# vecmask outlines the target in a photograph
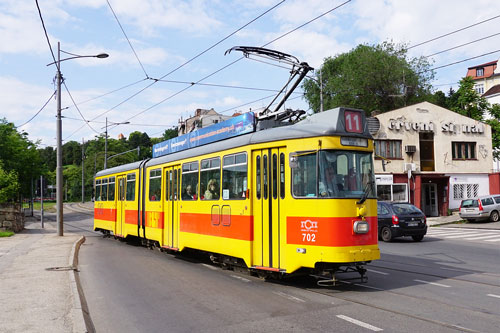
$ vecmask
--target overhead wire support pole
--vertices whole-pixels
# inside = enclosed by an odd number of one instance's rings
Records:
[[[56,93],[57,105],[57,127],[56,132],[57,148],[56,157],[57,155],[56,176],[56,189],[57,227],[57,232],[58,236],[63,236],[63,178],[62,155],[62,128],[61,105],[61,92],[62,76],[60,68],[62,60],[63,61],[80,58],[94,57],[97,58],[107,58],[109,54],[102,53],[95,55],[87,55],[83,56],[63,51],[60,48],[60,42],[58,42],[58,48],[57,61],[47,64],[47,66],[55,64],[57,68],[56,77],[57,95]],[[62,52],[73,56],[72,57],[61,59],[59,54]]]
[[[57,225],[57,232],[58,236],[63,236],[63,181],[62,158],[62,130],[61,107],[61,83],[60,58],[60,42],[58,42],[57,65],[56,83],[57,87],[57,134],[56,138],[57,142],[57,155],[56,178],[56,191]]]

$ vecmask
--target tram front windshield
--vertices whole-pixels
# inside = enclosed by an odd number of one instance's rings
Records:
[[[376,197],[372,157],[371,153],[351,151],[327,150],[322,150],[318,152],[302,153],[298,153],[293,156],[295,162],[292,171],[292,189],[294,197],[345,198],[359,198],[363,196],[370,198]]]

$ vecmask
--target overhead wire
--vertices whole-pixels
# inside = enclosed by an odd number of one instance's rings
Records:
[[[46,106],[50,101],[52,98],[56,93],[56,91],[54,91],[47,101],[45,103],[40,109],[40,110],[33,115],[29,120],[22,124],[18,126],[16,127],[19,128],[27,124],[33,120]]]
[[[131,117],[127,118],[127,121],[132,119],[150,110],[155,107],[176,96],[197,84],[225,69],[229,67],[235,63],[243,59],[245,57],[241,57],[236,60],[226,65],[212,73],[197,81],[193,84],[173,94],[162,100],[147,108],[136,114]],[[262,47],[264,47],[276,41],[305,26],[326,15],[352,1],[353,0],[347,0],[341,4],[323,13],[293,29],[277,37],[269,42],[265,43]]]
[[[147,79],[149,76],[146,71],[136,52],[125,31],[118,18],[109,1],[110,0],[106,0],[107,3],[120,28],[126,39],[135,56],[141,67]]]
[[[496,16],[490,18],[473,24],[456,30],[433,38],[428,40],[409,47],[408,46],[407,50],[423,45],[428,43],[456,33],[470,28],[481,24],[498,18],[500,17],[500,15],[496,15]]]
[[[197,84],[201,86],[218,87],[234,89],[250,90],[257,91],[279,92],[279,90],[274,89],[270,89],[251,87],[239,86],[231,85],[227,85],[208,83],[197,83]],[[169,83],[183,84],[194,85],[196,84],[195,82],[184,81],[168,80],[160,80],[158,81]]]
[[[224,41],[252,23],[280,5],[287,0],[283,0],[278,3],[267,10],[242,26],[225,37],[217,42],[180,65],[158,79],[150,78],[153,82],[137,92],[127,98],[123,101],[101,114],[96,117],[95,119],[102,116],[107,113],[115,109],[144,91],[150,87],[155,84],[161,79],[163,79],[168,76],[175,72],[189,63],[196,59]]]
[[[425,56],[423,56],[427,58],[430,57],[447,52],[461,47],[465,46],[481,41],[495,36],[500,35],[500,32],[478,39],[465,43],[459,45],[454,47],[450,48]]]
[[[53,51],[52,48],[45,25],[42,15],[41,10],[38,3],[38,0],[35,0],[39,15],[42,25],[45,35],[50,51],[55,64],[59,72],[60,70],[59,64],[56,59]]]
[[[100,133],[97,131],[90,125],[88,120],[86,119],[85,118],[79,108],[76,104],[73,97],[70,92],[67,86],[65,81],[63,81],[63,84],[74,105],[81,117],[84,122],[85,120],[86,125],[95,132],[98,133]]]

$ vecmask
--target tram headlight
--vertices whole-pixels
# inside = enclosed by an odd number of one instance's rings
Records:
[[[359,234],[365,234],[369,232],[369,225],[367,221],[355,221],[353,225],[353,229],[354,233]]]

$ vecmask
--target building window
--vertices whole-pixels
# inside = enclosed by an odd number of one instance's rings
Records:
[[[484,85],[482,84],[476,84],[474,87],[474,89],[477,93],[481,95],[484,94]]]
[[[474,142],[452,142],[452,159],[472,160],[476,159],[476,143]]]
[[[377,185],[377,194],[378,200],[383,201],[389,201],[408,202],[407,193],[407,184],[388,184],[386,185]]]
[[[484,75],[484,68],[477,68],[476,71],[476,76],[479,77]]]
[[[472,198],[474,198],[478,196],[478,194],[479,184],[454,184],[453,187],[453,198],[457,200]]]
[[[392,159],[402,159],[402,140],[375,140],[375,149],[376,157],[382,157]]]

